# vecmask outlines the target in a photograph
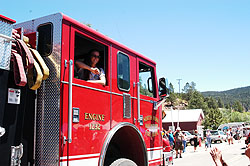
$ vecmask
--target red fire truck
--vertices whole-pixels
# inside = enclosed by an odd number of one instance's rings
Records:
[[[156,74],[156,63],[146,57],[61,13],[58,13],[29,21],[12,25],[15,21],[0,15],[0,50],[4,48],[5,52],[0,52],[1,59],[7,59],[0,66],[0,125],[1,129],[0,140],[0,166],[14,165],[65,166],[98,166],[122,166],[129,165],[133,166],[162,165],[162,138],[161,134],[162,120],[161,104],[166,94],[165,78],[161,78],[158,86]],[[37,90],[30,89],[28,85],[20,86],[15,83],[16,75],[12,66],[10,51],[13,40],[11,36],[12,28],[17,29],[23,39],[27,35],[31,47],[37,50],[49,69],[49,77],[43,81]],[[94,49],[100,52],[99,67],[103,69],[106,81],[105,85],[94,83],[80,79],[75,63],[87,58],[89,51]]]

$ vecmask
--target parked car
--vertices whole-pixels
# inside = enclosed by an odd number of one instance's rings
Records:
[[[221,142],[221,144],[224,140],[226,142],[227,141],[227,137],[224,132],[217,130],[212,130],[210,131],[211,135],[211,142],[215,143],[216,142]]]
[[[192,140],[194,138],[194,134],[193,136],[190,132],[186,131],[182,131],[183,133],[184,134],[185,134],[187,140],[186,140],[188,145],[189,142],[192,146],[194,144],[193,141],[189,141]]]

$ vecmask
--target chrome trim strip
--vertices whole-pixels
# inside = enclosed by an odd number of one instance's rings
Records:
[[[144,152],[147,152],[144,155],[144,156],[146,160],[146,165],[148,165],[148,158],[146,145],[142,135],[139,129],[134,125],[130,123],[126,122],[121,122],[123,123],[120,123],[114,127],[114,128],[110,130],[104,142],[100,157],[99,164],[99,166],[103,166],[104,164],[105,157],[107,150],[109,146],[109,144],[115,133],[121,128],[127,126],[132,127],[137,132],[140,137],[141,140],[143,144]]]
[[[72,83],[72,85],[85,88],[88,89],[94,90],[107,93],[112,93],[109,91],[103,90],[91,87],[83,85]],[[70,84],[66,81],[60,81],[65,84]]]
[[[123,94],[115,93],[117,92],[112,92],[105,90],[103,90],[91,87],[83,85],[72,83],[72,85],[84,88],[98,91],[111,94],[118,95],[119,96],[123,96]],[[66,81],[60,81],[64,84],[70,84]]]
[[[153,103],[155,102],[152,100],[140,99],[142,101]]]
[[[84,88],[98,91],[102,92],[116,95],[121,96],[122,96],[124,95],[119,93],[113,92],[108,91],[95,88],[87,86],[74,83],[72,83],[72,85]],[[152,103],[155,101],[142,99],[140,98],[141,101],[150,102],[148,103]],[[61,83],[66,84],[70,84],[66,81],[61,81]],[[137,97],[135,97],[131,96],[132,99],[137,99]]]
[[[120,94],[115,92],[111,92],[111,94],[118,95],[119,96],[123,96],[123,94]]]

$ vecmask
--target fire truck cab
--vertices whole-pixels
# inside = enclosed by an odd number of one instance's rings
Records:
[[[13,69],[0,69],[1,96],[0,125],[6,132],[0,137],[0,165],[6,166],[13,165],[70,166],[89,165],[108,166],[125,165],[150,166],[162,164],[162,140],[161,131],[162,127],[161,96],[166,94],[165,80],[161,78],[158,86],[156,74],[156,63],[144,56],[134,51],[85,25],[76,21],[61,13],[58,13],[21,23],[15,24],[13,28],[21,28],[24,35],[36,32],[36,38],[29,41],[35,43],[36,47],[49,69],[49,78],[43,82],[38,90],[31,90],[27,85],[22,87],[15,85],[14,81]],[[105,79],[105,85],[92,82],[83,78],[80,72],[81,68],[76,65],[78,61],[86,63],[92,50],[98,51],[100,56],[97,65],[98,69],[103,72]],[[10,102],[11,92],[20,94],[14,98],[21,102]]]

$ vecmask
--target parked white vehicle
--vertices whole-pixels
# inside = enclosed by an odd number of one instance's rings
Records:
[[[216,142],[221,142],[222,144],[223,141],[227,141],[227,137],[224,132],[217,130],[212,130],[210,131],[211,135],[211,141],[215,143]]]
[[[183,133],[184,135],[185,133],[187,143],[191,143],[189,144],[193,145],[193,142],[190,142],[190,139],[194,138],[194,134],[193,136],[190,132],[186,131],[182,131]]]

